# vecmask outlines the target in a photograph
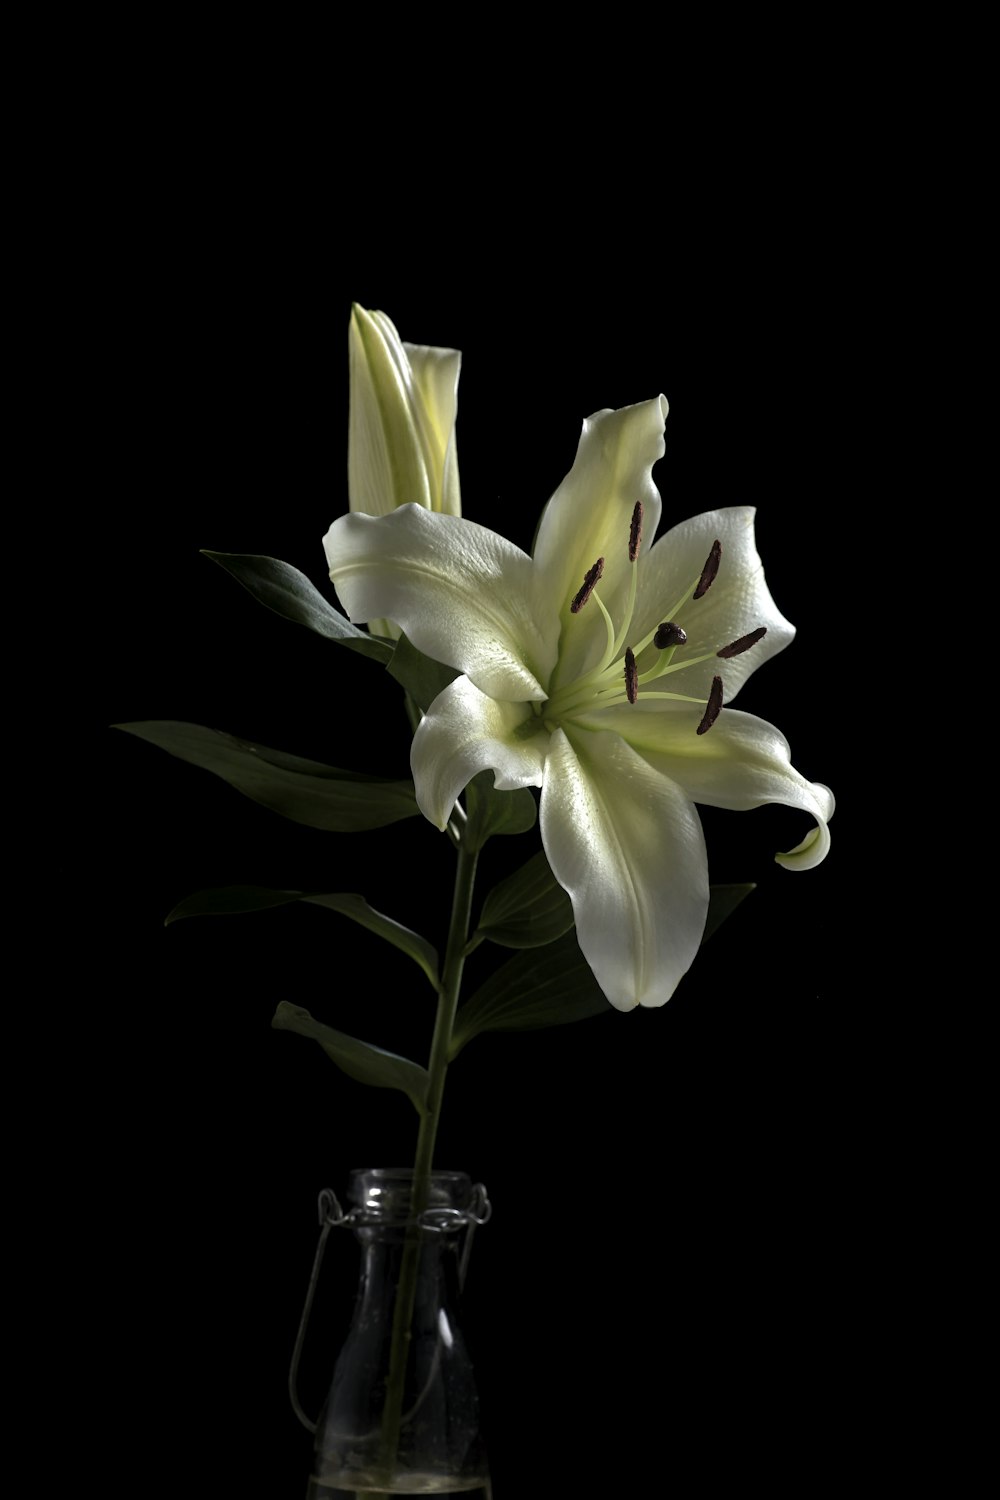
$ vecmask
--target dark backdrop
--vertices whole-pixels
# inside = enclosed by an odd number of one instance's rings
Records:
[[[501,1500],[619,1489],[626,1480],[773,1471],[795,1444],[833,1453],[831,1353],[848,1337],[865,1023],[841,979],[851,958],[848,767],[850,612],[866,579],[847,556],[841,520],[859,462],[846,386],[859,361],[851,282],[821,195],[778,176],[763,193],[737,169],[706,216],[659,209],[609,226],[605,201],[598,248],[589,216],[565,203],[473,222],[461,200],[359,227],[349,200],[332,203],[303,166],[269,157],[262,144],[230,159],[187,149],[119,246],[103,358],[111,371],[92,450],[104,456],[95,508],[109,526],[88,572],[110,604],[99,650],[107,721],[190,719],[321,760],[393,775],[407,770],[407,736],[398,690],[371,665],[266,612],[197,549],[273,554],[325,585],[321,535],[346,508],[347,326],[351,299],[387,311],[405,339],[463,349],[458,432],[464,512],[528,548],[539,509],[571,464],[584,415],[666,393],[666,455],[655,472],[667,523],[718,505],[753,502],[771,590],[799,637],[748,683],[739,705],[781,726],[801,772],[841,793],[830,858],[818,871],[792,875],[771,859],[803,837],[809,820],[784,809],[705,814],[713,879],[759,883],[666,1007],[472,1044],[450,1075],[438,1159],[487,1182],[496,1211],[473,1256],[467,1306]],[[233,883],[355,891],[442,942],[452,873],[448,841],[419,820],[368,835],[324,835],[278,819],[206,774],[97,725],[105,789],[74,843],[90,919],[79,942],[106,1001],[72,1150],[94,1232],[87,1245],[123,1386],[122,1457],[168,1494],[199,1473],[199,1492],[295,1496],[304,1490],[311,1443],[289,1410],[283,1382],[315,1244],[315,1192],[344,1186],[349,1168],[409,1161],[416,1121],[405,1099],[346,1080],[311,1042],[269,1029],[276,1002],[290,999],[340,1028],[421,1058],[429,1041],[433,1005],[412,964],[341,918],[310,908],[163,926],[164,915],[190,890]],[[306,1405],[318,1408],[355,1279],[353,1245],[334,1236],[325,1299],[302,1377]],[[489,845],[479,890],[534,852],[535,835]],[[72,690],[93,702],[94,655],[91,636],[78,646]],[[482,948],[469,964],[470,981],[504,954]]]

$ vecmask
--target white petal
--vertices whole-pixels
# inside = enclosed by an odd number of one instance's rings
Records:
[[[754,508],[737,507],[708,512],[678,524],[656,542],[648,556],[640,560],[639,593],[631,636],[638,641],[668,617],[679,599],[699,577],[715,539],[722,541],[722,557],[718,576],[702,599],[687,602],[675,619],[687,632],[687,644],[675,652],[674,663],[719,650],[763,624],[768,633],[757,645],[729,660],[714,659],[670,676],[655,686],[707,698],[713,675],[721,675],[728,703],[754,670],[785,647],[795,635],[794,627],[780,614],[767,586],[754,535]]]
[[[623,1010],[666,1003],[697,953],[703,933],[709,898],[707,860],[700,822],[690,800],[677,785],[656,772],[616,734],[572,731],[573,741],[560,729],[551,736],[539,816],[543,841],[552,870],[572,899],[579,945],[611,1004]]]
[[[825,785],[808,782],[791,764],[789,745],[779,730],[761,718],[726,708],[707,734],[696,734],[702,710],[668,704],[667,711],[641,711],[641,693],[638,705],[596,712],[584,721],[594,727],[618,732],[656,770],[678,784],[695,803],[741,811],[774,802],[801,809],[814,817],[817,825],[797,848],[775,858],[789,868],[807,869],[821,862],[831,846],[827,823],[834,813],[834,796]]]
[[[378,519],[352,513],[337,519],[324,539],[331,577],[346,611],[354,623],[382,616],[395,621],[421,651],[466,673],[482,691],[505,701],[545,700],[547,679],[555,659],[558,626],[554,614],[536,606],[536,579],[531,559],[504,538],[463,518],[436,514],[411,504]]]
[[[405,343],[403,347],[409,360],[413,380],[420,397],[418,409],[426,424],[429,459],[432,466],[432,508],[453,515],[461,515],[460,483],[454,431],[456,422],[458,387],[462,354],[455,350]]]
[[[495,770],[495,785],[500,791],[542,785],[548,735],[544,730],[524,740],[515,734],[519,725],[535,716],[525,704],[501,703],[485,695],[465,676],[458,678],[435,699],[417,729],[411,748],[411,765],[420,812],[439,828],[445,829],[456,800],[471,779],[481,770]]]
[[[572,680],[605,644],[605,630],[597,608],[591,602],[574,617],[568,608],[586,573],[600,556],[605,560],[604,575],[599,587],[601,599],[617,623],[628,586],[631,567],[628,551],[631,518],[637,500],[644,504],[643,545],[647,549],[659,522],[662,501],[650,474],[653,465],[664,453],[663,431],[668,402],[662,397],[615,411],[603,410],[585,420],[573,467],[548,503],[541,519],[534,550],[535,562],[544,578],[546,590],[560,614],[564,633],[558,670],[552,685]]]

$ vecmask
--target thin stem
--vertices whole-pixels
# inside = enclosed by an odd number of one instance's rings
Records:
[[[391,1480],[399,1445],[405,1373],[416,1295],[420,1248],[419,1219],[428,1202],[434,1150],[438,1130],[453,1027],[456,1014],[469,934],[469,924],[478,853],[459,845],[452,909],[438,1007],[428,1066],[429,1079],[426,1108],[422,1116],[418,1136],[411,1197],[411,1223],[407,1232],[394,1311],[386,1401],[383,1415],[380,1462],[385,1478]]]
[[[421,1121],[414,1170],[414,1189],[415,1211],[418,1215],[425,1208],[448,1062],[448,1055],[459,996],[469,934],[469,922],[478,856],[478,852],[459,847],[452,909],[439,1002],[428,1068],[430,1079],[426,1112]]]

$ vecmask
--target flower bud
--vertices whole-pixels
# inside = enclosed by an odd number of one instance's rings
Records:
[[[403,504],[415,503],[433,511],[461,515],[459,478],[454,431],[461,355],[460,351],[401,343],[393,323],[381,312],[369,312],[354,304],[349,331],[350,405],[348,457],[348,485],[350,510],[383,516]]]

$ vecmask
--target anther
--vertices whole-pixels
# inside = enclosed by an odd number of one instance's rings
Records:
[[[641,541],[643,513],[643,507],[641,501],[637,501],[634,507],[630,527],[629,550],[629,559],[632,563],[636,562],[639,552]]]
[[[697,730],[698,736],[706,733],[713,725],[721,712],[723,704],[723,686],[721,676],[715,675],[713,680],[705,712]]]
[[[630,704],[635,704],[638,694],[638,673],[634,653],[630,647],[626,647],[624,659],[626,696]]]
[[[603,573],[604,567],[604,557],[599,557],[595,563],[587,572],[580,588],[573,600],[570,607],[573,614],[578,613],[589,598],[593,590]]]
[[[762,626],[737,639],[729,645],[721,649],[716,653],[719,658],[730,659],[748,650],[766,635],[766,627]]]
[[[705,595],[717,576],[720,564],[722,550],[720,541],[716,539],[713,544],[704,566],[697,586],[692,597],[697,600]]]
[[[683,628],[671,621],[660,623],[654,637],[654,645],[659,650],[663,650],[686,643],[687,635]]]

